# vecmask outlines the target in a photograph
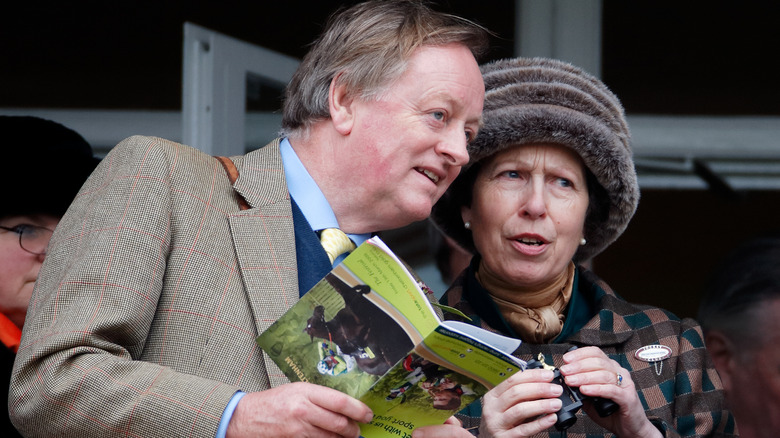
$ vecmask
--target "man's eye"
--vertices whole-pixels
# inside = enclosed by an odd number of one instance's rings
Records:
[[[436,111],[432,113],[432,114],[435,119],[440,121],[443,120],[444,120],[445,116],[444,112],[440,111]]]

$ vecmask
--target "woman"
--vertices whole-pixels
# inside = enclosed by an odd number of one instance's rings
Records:
[[[0,185],[4,188],[3,201],[0,205],[0,339],[3,345],[0,349],[0,384],[4,410],[0,417],[0,430],[6,438],[20,436],[10,422],[7,404],[9,383],[33,287],[46,254],[46,248],[53,231],[81,186],[99,161],[93,157],[91,147],[78,133],[52,121],[26,116],[0,116],[0,130],[3,134],[3,161],[5,168],[0,174]]]
[[[620,410],[602,419],[587,399],[575,422],[566,432],[571,436],[603,436],[640,437],[733,435],[733,419],[723,406],[722,385],[703,346],[700,328],[692,319],[680,320],[662,309],[631,304],[618,297],[601,279],[576,263],[587,262],[621,235],[637,207],[639,191],[630,148],[630,135],[620,102],[599,80],[566,63],[540,58],[503,60],[482,67],[486,88],[484,126],[470,148],[471,163],[434,209],[433,218],[442,231],[476,255],[441,301],[471,316],[470,323],[525,341],[515,354],[528,362],[542,353],[546,362],[559,368],[567,384],[586,396],[611,399]],[[562,387],[552,383],[553,370],[528,368],[490,391],[479,405],[461,413],[467,426],[479,425],[480,436],[558,436],[555,428]]]

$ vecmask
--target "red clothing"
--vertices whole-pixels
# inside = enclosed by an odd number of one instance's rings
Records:
[[[6,347],[16,353],[19,347],[22,332],[20,328],[18,327],[2,313],[0,313],[0,339]]]

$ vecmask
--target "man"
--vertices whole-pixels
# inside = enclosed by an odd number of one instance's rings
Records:
[[[705,343],[723,383],[728,405],[735,417],[740,438],[768,438],[777,436],[780,425],[780,321],[780,234],[769,234],[747,241],[731,252],[721,264],[711,279],[705,296],[700,305],[698,315],[705,337]]]
[[[3,154],[4,168],[0,175],[0,185],[4,190],[0,211],[0,338],[2,342],[0,349],[0,385],[2,389],[4,409],[0,416],[0,429],[6,437],[19,436],[10,423],[7,405],[9,382],[31,295],[43,261],[46,256],[46,249],[52,232],[85,181],[99,160],[93,156],[91,147],[81,135],[57,122],[29,116],[0,116],[0,130],[3,134]]]
[[[370,421],[371,413],[364,404],[335,390],[306,383],[289,383],[253,340],[332,267],[314,231],[337,226],[359,243],[374,231],[395,228],[424,218],[467,160],[466,143],[478,133],[484,89],[475,55],[486,47],[484,30],[457,17],[439,14],[413,1],[374,1],[354,6],[334,17],[289,84],[283,112],[285,138],[244,156],[232,158],[239,177],[231,185],[220,162],[191,148],[156,138],[134,137],[119,144],[102,162],[58,228],[33,298],[16,365],[9,402],[12,421],[28,436],[228,436],[358,436],[358,423]],[[451,424],[427,429],[427,437],[463,432]]]

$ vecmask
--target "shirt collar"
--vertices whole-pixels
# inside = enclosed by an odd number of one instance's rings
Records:
[[[329,228],[339,228],[338,222],[328,201],[295,152],[287,138],[283,138],[280,144],[280,150],[286,179],[290,195],[295,201],[314,231]],[[353,241],[358,246],[370,237],[370,233],[363,234],[347,234]]]

